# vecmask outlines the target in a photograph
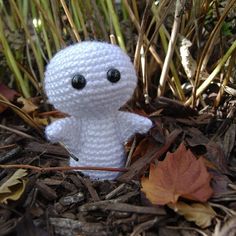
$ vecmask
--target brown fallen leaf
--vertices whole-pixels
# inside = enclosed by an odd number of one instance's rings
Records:
[[[174,204],[168,204],[169,207],[179,214],[184,216],[186,220],[193,222],[200,227],[203,228],[209,227],[211,224],[212,219],[216,216],[216,213],[210,205],[206,203],[205,204],[201,203],[195,203],[190,205],[183,202],[178,202]]]
[[[169,148],[172,144],[182,132],[181,130],[177,129],[176,129],[170,133],[166,139],[166,140],[165,144],[161,147],[159,147],[157,146],[150,150],[141,158],[140,158],[131,165],[128,171],[117,178],[118,181],[125,182],[130,182],[131,180],[140,176],[143,174],[150,164],[152,162],[156,160],[157,160],[169,150]]]
[[[170,203],[176,203],[180,197],[201,202],[205,202],[212,196],[213,192],[212,188],[210,186],[210,181],[211,177],[206,168],[202,159],[199,157],[198,161],[189,149],[188,151],[182,143],[177,150],[173,153],[167,153],[166,158],[156,166],[153,164],[151,164],[149,178],[143,177],[141,181],[142,190],[146,195],[149,200],[154,204],[164,205]]]

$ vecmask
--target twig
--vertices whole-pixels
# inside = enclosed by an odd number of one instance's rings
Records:
[[[225,212],[225,213],[231,217],[234,216],[236,216],[236,212],[235,211],[224,206],[220,204],[209,202],[209,205],[213,207],[218,208]]]
[[[83,178],[79,175],[77,175],[77,179],[78,177],[79,179],[85,186],[88,190],[94,202],[100,201],[101,200],[98,194],[97,193],[97,192],[92,185],[91,181],[89,180],[91,179]]]
[[[136,136],[133,141],[129,152],[125,166],[126,167],[130,166],[131,160],[132,155],[136,144]]]
[[[80,211],[91,211],[98,210],[98,209],[103,211],[110,210],[112,211],[129,212],[141,214],[163,215],[166,215],[166,211],[163,209],[165,208],[153,207],[140,206],[124,203],[116,202],[109,200],[104,200],[106,201],[102,201],[93,203],[89,203],[84,205],[79,208]]]
[[[203,236],[208,236],[206,233],[199,229],[192,227],[177,226],[166,226],[167,229],[170,229],[177,230],[175,229],[180,230],[190,230],[195,231],[202,235]]]
[[[0,128],[3,129],[7,130],[20,136],[31,139],[36,140],[38,140],[36,138],[21,131],[14,129],[8,127],[0,124]]]
[[[158,222],[158,218],[156,217],[153,219],[140,224],[134,228],[133,232],[129,235],[132,236],[137,236],[141,234],[139,233],[141,233],[148,229],[152,227]]]
[[[16,147],[16,144],[10,144],[8,145],[0,146],[0,150],[3,149],[8,149],[9,148]]]
[[[115,195],[121,191],[121,189],[123,189],[125,185],[125,183],[123,183],[120,185],[105,196],[106,201],[107,200],[110,199],[115,196]]]
[[[23,148],[26,150],[26,151],[38,153],[43,154],[41,153],[51,154],[55,156],[69,157],[70,156],[69,152],[65,149],[65,147],[59,145],[55,145],[48,143],[30,142]]]
[[[21,150],[20,146],[16,146],[16,147],[12,149],[5,154],[4,155],[0,155],[0,164],[7,163],[8,161],[12,161],[13,159],[13,158],[17,157],[17,156]]]
[[[5,169],[11,169],[15,168],[20,169],[18,168],[26,169],[30,169],[39,172],[51,172],[62,171],[81,170],[87,170],[102,171],[121,172],[125,172],[129,170],[126,168],[120,168],[104,167],[86,166],[78,166],[72,167],[68,166],[58,167],[39,167],[30,165],[18,164],[12,164],[10,165],[0,165],[0,168]]]
[[[221,228],[220,230],[220,228],[221,224],[219,220],[217,220],[217,223],[215,227],[214,232],[212,235],[213,236],[224,236],[235,235],[234,232],[235,234],[236,226],[236,217],[234,217],[232,218],[225,223]]]
[[[145,104],[149,104],[149,97],[148,88],[147,73],[146,66],[147,68],[146,58],[144,54],[144,48],[142,44],[140,51],[141,68],[142,75],[143,89],[143,95],[145,100]]]
[[[51,116],[60,117],[67,117],[68,115],[68,114],[61,112],[57,110],[53,110],[51,111],[44,112],[38,113],[39,118],[40,117],[47,117]]]

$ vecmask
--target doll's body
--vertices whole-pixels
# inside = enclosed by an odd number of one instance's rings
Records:
[[[116,113],[110,114],[99,119],[92,118],[78,119],[71,117],[59,120],[48,126],[46,132],[49,139],[54,142],[62,141],[69,149],[72,154],[79,158],[79,163],[72,158],[70,160],[70,165],[75,166],[79,165],[84,166],[111,167],[117,168],[124,167],[125,161],[124,143],[135,133],[145,133],[150,126],[149,120],[143,117],[131,113],[118,111]],[[115,179],[119,174],[119,172],[89,171],[84,171],[82,172],[94,179],[98,178],[101,179]]]
[[[78,162],[71,158],[70,163],[71,166],[84,166],[113,167],[117,168],[124,167],[126,158],[124,148],[124,144],[130,137],[136,133],[146,133],[150,128],[152,124],[150,120],[146,118],[132,113],[119,111],[119,109],[131,96],[136,85],[136,77],[134,69],[128,57],[119,47],[105,43],[97,42],[83,42],[67,48],[59,52],[52,60],[47,68],[45,80],[45,89],[51,103],[58,109],[69,114],[70,117],[58,120],[47,126],[46,131],[47,138],[53,142],[63,142],[72,154],[78,158]],[[82,172],[94,179],[114,179],[120,174],[119,172],[97,171],[84,171]]]

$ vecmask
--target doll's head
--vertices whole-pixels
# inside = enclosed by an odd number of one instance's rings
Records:
[[[117,46],[102,42],[89,41],[75,44],[60,51],[53,57],[47,67],[45,74],[45,82],[44,87],[50,103],[54,105],[59,110],[73,116],[83,116],[101,114],[117,111],[125,102],[129,100],[133,93],[136,86],[137,80],[135,71],[129,57]]]

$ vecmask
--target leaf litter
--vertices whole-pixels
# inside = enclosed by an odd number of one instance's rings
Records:
[[[26,182],[27,181],[25,177],[27,176],[27,171],[23,169],[19,169],[15,171],[15,172],[12,176],[0,185],[0,203],[2,203],[7,204],[9,200],[15,201],[19,199],[25,190]]]
[[[205,113],[197,115],[190,109],[186,109],[179,104],[163,98],[158,106],[161,110],[158,116],[153,115],[152,119],[155,125],[148,135],[136,137],[136,143],[127,172],[121,175],[117,181],[91,181],[82,176],[79,172],[64,171],[50,172],[38,172],[34,170],[28,170],[27,176],[16,178],[20,183],[15,185],[8,194],[14,196],[14,191],[20,190],[15,194],[20,198],[15,200],[8,198],[4,201],[5,207],[13,207],[27,218],[22,218],[23,225],[28,225],[36,236],[41,232],[49,232],[53,235],[130,235],[140,232],[168,234],[170,227],[178,228],[187,235],[193,235],[194,229],[202,231],[209,235],[215,231],[216,222],[233,217],[227,209],[236,209],[235,189],[231,187],[235,185],[236,175],[228,168],[233,166],[233,156],[236,150],[231,139],[234,135],[234,131],[228,131],[235,126],[230,126],[216,139],[212,139],[215,133],[208,127],[211,116]],[[62,146],[50,144],[35,132],[27,129],[37,140],[29,139],[25,136],[15,136],[5,129],[1,138],[0,160],[4,164],[26,164],[43,167],[66,167],[69,154]],[[0,208],[0,215],[5,215],[0,224],[0,231],[3,235],[14,234],[19,230],[27,234],[20,224],[14,224],[21,219],[19,215],[6,208]],[[150,181],[148,190],[154,197],[154,204],[150,203],[151,199],[139,189],[147,184],[152,174],[161,176],[160,181]],[[3,168],[0,172],[1,183],[7,184],[13,174],[12,170]],[[43,113],[39,106],[39,114],[34,111],[30,113],[31,117],[47,119],[51,117],[51,113]],[[5,124],[21,130],[21,124],[12,121]],[[15,155],[10,155],[16,144],[19,150]],[[167,104],[172,104],[171,112]],[[3,148],[13,144],[12,148]],[[159,168],[163,172],[157,172]],[[221,139],[223,145],[219,144]],[[181,115],[180,108],[183,112]]]
[[[173,204],[173,203],[168,204],[168,208],[169,207],[179,214],[184,216],[186,219],[186,220],[195,222],[199,227],[204,228],[208,227],[212,224],[211,223],[215,216],[216,218],[216,213],[210,205],[206,203],[198,203],[188,204],[180,201],[178,202]]]

